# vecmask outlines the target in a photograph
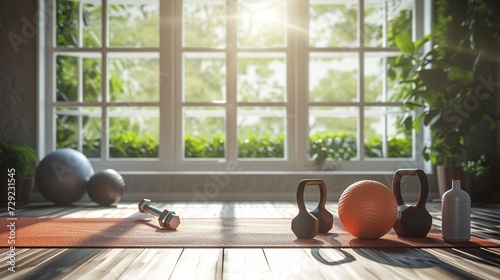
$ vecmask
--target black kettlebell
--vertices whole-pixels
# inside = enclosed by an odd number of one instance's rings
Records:
[[[398,205],[397,218],[393,228],[399,236],[417,238],[426,236],[430,230],[432,225],[432,217],[425,207],[429,189],[427,177],[424,171],[417,169],[398,169],[395,174],[393,180],[393,192]],[[417,176],[419,183],[419,195],[417,203],[411,206],[407,206],[403,201],[400,188],[401,180],[403,176]]]
[[[333,226],[333,215],[325,208],[327,196],[327,190],[324,181],[317,179],[305,179],[300,181],[297,191],[297,202],[299,210],[299,214],[292,220],[291,228],[295,235],[300,239],[311,239],[319,233],[327,233]],[[309,212],[306,208],[305,203],[304,194],[306,186],[315,186],[315,185],[319,187],[320,191],[320,200],[317,207],[313,210]]]

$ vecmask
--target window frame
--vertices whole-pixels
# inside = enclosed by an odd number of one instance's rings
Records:
[[[359,93],[363,95],[364,54],[368,52],[391,51],[400,52],[396,49],[363,47],[364,1],[358,0],[358,33],[359,47],[345,48],[309,48],[309,38],[306,32],[293,31],[291,26],[301,26],[308,30],[308,1],[299,1],[287,0],[287,46],[280,50],[286,54],[286,101],[279,105],[286,109],[286,139],[284,159],[239,159],[236,137],[226,137],[226,159],[183,159],[182,121],[182,108],[186,105],[198,105],[186,103],[182,99],[182,55],[184,51],[202,51],[198,48],[186,48],[182,46],[181,29],[182,1],[159,1],[160,9],[160,41],[158,47],[108,47],[107,16],[102,16],[101,30],[103,39],[101,47],[56,47],[55,42],[55,0],[39,0],[39,12],[40,16],[38,82],[39,121],[38,126],[39,153],[42,157],[49,152],[55,150],[55,110],[59,103],[52,97],[55,92],[55,57],[58,52],[73,53],[95,53],[102,56],[102,100],[98,102],[64,102],[64,106],[96,106],[102,108],[103,126],[108,124],[107,107],[121,103],[108,103],[108,77],[107,68],[108,52],[149,52],[158,53],[160,62],[160,93],[158,102],[126,102],[126,106],[158,106],[160,121],[158,158],[152,159],[136,158],[109,158],[108,142],[109,137],[107,128],[102,128],[101,159],[90,159],[96,169],[112,168],[124,171],[267,171],[314,171],[314,163],[308,156],[309,138],[309,107],[316,104],[309,101],[308,94],[299,94],[308,91],[308,76],[309,54],[314,51],[329,52],[334,51],[350,51],[357,52],[359,60],[358,79]],[[364,159],[363,131],[364,117],[362,107],[369,106],[401,105],[401,103],[381,102],[364,102],[361,95],[358,103],[348,105],[360,108],[358,123],[358,160],[331,162],[342,166],[336,171],[359,172],[384,172],[410,166],[424,167],[424,162],[418,151],[427,136],[425,131],[416,134],[413,139],[413,158],[386,158]],[[236,134],[236,107],[243,105],[236,100],[236,78],[226,77],[227,96],[226,106],[226,134]],[[429,0],[421,1],[413,0],[413,38],[419,38],[430,29],[430,15],[426,14],[431,6]],[[226,73],[235,73],[236,61],[228,58],[237,57],[238,49],[230,46],[223,51],[226,55]],[[228,26],[229,40],[235,42],[236,30],[235,25]],[[228,14],[235,13],[235,0],[227,0]],[[346,106],[344,102],[328,102],[320,104],[331,106],[337,105]],[[107,0],[102,0],[102,14],[107,15]],[[244,51],[270,51],[254,48],[244,48]],[[276,106],[276,102],[259,104]],[[220,48],[208,51],[221,52]]]

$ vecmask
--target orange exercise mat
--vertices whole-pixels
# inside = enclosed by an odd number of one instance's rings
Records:
[[[344,248],[355,247],[371,248],[376,247],[416,247],[420,248],[443,247],[500,247],[498,243],[475,237],[468,242],[458,243],[448,243],[443,241],[439,230],[433,228],[426,238],[403,238],[396,235],[393,230],[378,240],[366,240],[358,239],[346,232],[337,219],[333,229],[329,233],[321,234],[310,240],[297,239],[290,228],[291,219],[181,219],[181,223],[176,231],[160,229],[155,219],[113,218],[29,218],[21,217],[16,220],[0,219],[3,228],[0,235],[0,247],[7,247],[14,245],[18,247],[116,247],[131,248],[135,247],[176,248],[224,248],[273,247],[277,248],[318,247]],[[15,222],[15,229],[7,227],[11,222]],[[8,244],[9,240],[15,240],[15,244]]]

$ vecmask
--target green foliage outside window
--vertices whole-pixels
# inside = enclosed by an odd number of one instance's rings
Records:
[[[220,158],[224,157],[224,144],[225,140],[224,136],[220,134],[216,136],[211,138],[203,136],[198,136],[186,135],[184,141],[185,139],[185,152],[184,154],[186,158]]]
[[[158,158],[158,140],[153,137],[145,135],[140,136],[133,132],[129,132],[123,133],[121,132],[114,135],[110,136],[111,140],[110,151],[110,157],[115,158]],[[83,153],[90,158],[96,158],[100,157],[101,151],[100,152],[101,144],[100,139],[94,138],[87,138],[83,144]],[[77,149],[76,142],[70,140],[68,141],[58,141],[57,148],[70,148]]]
[[[357,151],[356,144],[356,140],[355,136],[348,133],[316,133],[310,137],[309,153],[313,160],[318,162],[322,162],[329,158],[336,160],[348,160],[356,156]]]
[[[285,138],[283,134],[278,135],[274,137],[265,134],[258,138],[255,134],[250,134],[244,139],[238,136],[239,156],[241,158],[284,158],[284,148]]]
[[[406,138],[396,138],[394,137],[387,140],[388,142],[388,158],[408,158],[412,157],[412,143],[410,139]],[[374,137],[365,142],[365,154],[367,158],[382,158],[382,145],[383,145],[381,137]]]
[[[343,133],[318,133],[310,136],[309,154],[314,161],[320,157],[324,160],[329,158],[335,160],[349,160],[357,156],[356,139],[354,135]],[[110,149],[110,156],[114,158],[158,158],[158,140],[153,137],[145,135],[141,136],[133,132],[126,132],[111,136],[112,145]],[[263,137],[250,136],[245,139],[238,138],[239,158],[284,158],[284,134],[274,137],[267,135]],[[185,136],[185,158],[223,158],[225,138],[222,134],[211,138],[189,135]],[[388,142],[388,158],[408,158],[412,156],[412,145],[411,140],[402,138],[390,138]],[[365,142],[365,155],[370,158],[382,158],[382,138],[374,137]],[[83,153],[89,157],[100,157],[100,139],[89,139],[84,142]],[[68,147],[77,149],[75,144],[58,142],[58,148]]]

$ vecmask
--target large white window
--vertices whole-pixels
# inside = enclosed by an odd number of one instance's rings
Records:
[[[43,56],[39,76],[43,80],[40,99],[46,105],[40,112],[43,126],[39,135],[46,153],[57,148],[70,147],[82,151],[99,168],[115,168],[121,170],[182,171],[227,170],[234,166],[247,171],[279,171],[316,170],[315,159],[327,158],[323,168],[348,171],[393,170],[405,162],[418,163],[416,145],[421,137],[412,132],[405,132],[399,123],[402,103],[391,98],[391,89],[397,83],[391,71],[391,65],[399,53],[394,43],[394,35],[401,31],[412,32],[416,38],[422,33],[423,19],[421,1],[407,0],[156,0],[42,0],[42,12],[45,16],[45,28],[41,34],[40,52]]]

